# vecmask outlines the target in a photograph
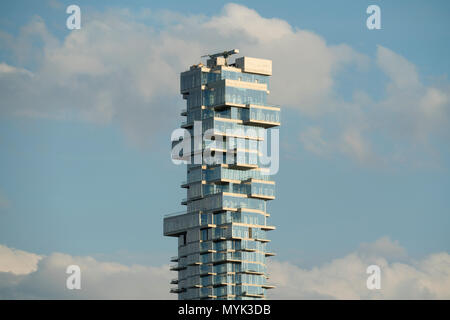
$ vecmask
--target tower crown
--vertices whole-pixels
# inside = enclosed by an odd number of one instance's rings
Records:
[[[201,57],[210,57],[207,61],[207,66],[210,68],[220,65],[228,65],[228,63],[227,58],[232,55],[235,54],[239,53],[239,49],[232,49],[234,50],[225,51],[218,53],[212,54],[208,54]]]

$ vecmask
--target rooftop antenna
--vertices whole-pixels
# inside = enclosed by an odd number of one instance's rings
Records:
[[[228,65],[227,60],[228,57],[234,54],[240,53],[238,49],[234,49],[232,50],[226,51],[219,53],[213,54],[209,54],[201,56],[202,58],[204,57],[208,57],[213,60],[219,57],[223,57],[225,60],[225,65]]]

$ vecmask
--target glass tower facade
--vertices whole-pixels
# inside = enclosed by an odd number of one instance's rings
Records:
[[[200,64],[192,66],[188,71],[181,73],[180,85],[182,94],[188,105],[181,113],[184,118],[181,126],[190,138],[172,141],[173,148],[184,141],[186,147],[181,153],[182,158],[187,161],[187,177],[180,187],[186,188],[187,196],[181,203],[187,207],[185,211],[164,216],[164,236],[178,237],[178,255],[172,258],[171,270],[176,271],[178,276],[171,281],[174,286],[170,291],[177,294],[179,299],[265,299],[267,289],[274,288],[268,282],[266,259],[274,254],[270,251],[267,232],[274,229],[269,223],[268,201],[275,199],[275,184],[268,173],[269,169],[262,166],[260,160],[267,129],[280,125],[280,108],[266,104],[269,91],[269,77],[272,73],[272,64],[270,60],[245,57],[237,58],[233,64],[227,65],[227,53],[210,56],[206,66]],[[195,140],[199,134],[201,139]]]

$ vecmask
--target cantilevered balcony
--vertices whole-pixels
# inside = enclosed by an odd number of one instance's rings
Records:
[[[186,269],[186,266],[183,266],[179,264],[174,264],[170,266],[170,270],[173,271],[177,271],[181,270]]]
[[[266,289],[272,289],[276,287],[273,285],[266,284],[261,286]]]
[[[181,293],[185,291],[185,289],[183,288],[171,288],[170,291],[170,293]]]
[[[280,108],[276,107],[268,107],[248,105],[248,108],[243,110],[242,117],[244,124],[259,126],[266,128],[274,127],[280,125]]]

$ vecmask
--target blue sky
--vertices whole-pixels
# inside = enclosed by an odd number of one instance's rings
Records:
[[[200,24],[214,17],[232,19],[233,13],[225,13],[223,1],[199,1],[194,4],[184,1],[76,1],[82,11],[82,30],[69,31],[65,27],[65,9],[72,1],[51,2],[14,1],[0,4],[0,60],[7,75],[30,72],[44,79],[57,79],[54,83],[37,88],[38,92],[18,91],[30,87],[19,78],[3,78],[0,84],[3,97],[0,103],[0,245],[46,255],[59,251],[72,255],[91,255],[124,263],[165,264],[176,252],[176,240],[162,237],[162,216],[181,209],[179,202],[184,195],[178,184],[185,178],[185,167],[173,165],[170,159],[170,133],[181,123],[182,98],[177,92],[178,74],[205,54],[217,49],[217,44],[199,40],[190,52],[171,45],[179,40],[175,25]],[[344,255],[365,242],[372,242],[384,236],[398,241],[412,257],[420,258],[434,252],[448,252],[450,247],[449,105],[450,5],[447,1],[278,1],[276,7],[270,1],[242,1],[241,5],[255,12],[271,28],[271,23],[282,32],[289,29],[295,42],[278,49],[294,60],[317,45],[319,51],[315,65],[331,65],[325,70],[308,69],[305,65],[293,70],[306,79],[297,93],[285,69],[277,69],[278,60],[274,58],[274,77],[286,78],[286,92],[274,92],[283,85],[273,85],[273,102],[283,108],[281,133],[280,170],[277,176],[277,199],[269,204],[272,223],[278,228],[269,235],[278,260],[311,267]],[[150,56],[157,50],[149,44],[149,67],[149,75],[126,69],[137,56],[121,53],[118,44],[133,30],[162,39],[167,34],[165,58]],[[111,52],[115,57],[99,69],[86,58],[93,52],[105,57],[100,45],[113,43],[116,35],[103,30],[109,26],[113,31],[129,23],[130,28],[121,28]],[[378,3],[382,14],[382,30],[369,31],[365,25],[367,5]],[[69,60],[67,45],[75,32],[79,32],[75,60]],[[100,104],[96,110],[91,99],[106,99],[112,114]],[[141,98],[133,99],[134,85],[140,85]],[[245,43],[240,53],[255,56],[250,43],[246,52]],[[232,46],[234,36],[224,35],[225,44]],[[418,101],[425,101],[410,113],[407,108]],[[427,100],[437,104],[433,110],[425,110]],[[160,69],[161,61],[168,63],[172,69]],[[311,81],[314,93],[304,91]],[[116,96],[118,90],[131,93]],[[145,54],[145,46],[135,46]],[[99,45],[92,52],[89,44]],[[87,66],[83,74],[76,70]],[[144,78],[135,83],[135,76]]]

